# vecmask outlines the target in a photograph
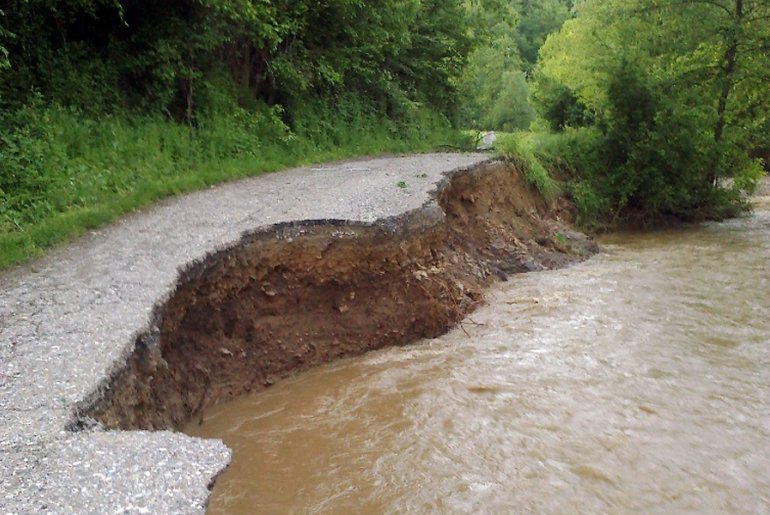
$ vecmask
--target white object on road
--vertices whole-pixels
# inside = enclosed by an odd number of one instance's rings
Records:
[[[496,140],[496,136],[494,131],[490,131],[482,134],[479,142],[477,145],[477,150],[489,150],[493,148],[495,140]]]

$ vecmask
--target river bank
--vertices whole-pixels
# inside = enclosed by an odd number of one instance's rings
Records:
[[[770,369],[770,273],[766,264],[770,255],[770,183],[765,183],[754,199],[755,212],[730,220],[644,232],[620,232],[601,236],[602,253],[570,268],[514,276],[485,290],[488,301],[449,333],[404,347],[390,348],[327,364],[281,382],[270,389],[215,406],[184,429],[193,436],[220,438],[233,450],[232,462],[213,487],[208,514],[292,513],[766,513],[770,504]]]
[[[118,506],[155,511],[196,512],[205,506],[210,480],[229,462],[230,452],[218,441],[195,440],[172,432],[205,407],[269,383],[284,375],[330,359],[445,331],[480,301],[484,284],[513,272],[561,266],[589,256],[594,244],[567,225],[570,214],[567,204],[544,202],[510,165],[488,162],[483,154],[430,154],[357,161],[293,170],[227,185],[164,202],[84,237],[38,261],[0,274],[2,359],[0,406],[6,415],[0,438],[4,511],[99,511]],[[265,310],[286,311],[293,302],[294,314],[310,313],[303,327],[287,316],[277,326],[256,327],[245,322],[272,314],[247,310],[237,299],[263,302]],[[335,317],[322,337],[326,351],[308,344],[304,329],[323,320],[322,312]],[[380,330],[360,346],[334,345],[335,339],[366,334],[374,327]],[[247,346],[272,344],[265,363]],[[235,370],[240,362],[261,366],[248,378]],[[380,313],[379,286],[393,304]],[[304,310],[298,303],[311,291],[314,310]],[[156,432],[103,431],[104,427],[126,429],[164,429]],[[271,339],[254,338],[262,330],[274,330]],[[212,334],[229,338],[225,344],[210,339]],[[182,359],[196,348],[199,359]],[[344,335],[336,331],[340,326],[353,329]],[[300,286],[315,277],[311,290]]]

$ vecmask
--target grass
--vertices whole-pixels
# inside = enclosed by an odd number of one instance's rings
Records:
[[[527,182],[533,186],[547,199],[552,199],[559,195],[562,191],[560,186],[551,176],[543,162],[543,158],[538,153],[537,133],[529,132],[515,132],[513,133],[500,133],[496,135],[495,149],[498,155],[506,159],[516,162],[524,175]]]
[[[336,115],[332,111],[308,111],[305,124],[291,132],[276,113],[266,109],[259,117],[245,111],[201,121],[195,130],[163,119],[149,118],[106,117],[98,120],[84,117],[67,110],[53,107],[14,114],[14,119],[0,118],[0,180],[0,268],[5,268],[43,254],[47,249],[160,199],[224,182],[296,166],[372,154],[432,150],[441,144],[458,142],[461,136],[436,117],[426,113],[417,113],[407,125],[358,113],[324,123]]]
[[[561,194],[562,190],[557,181],[552,178],[548,170],[549,162],[553,156],[547,156],[542,152],[544,145],[540,139],[550,137],[550,134],[526,131],[511,132],[495,131],[495,141],[492,148],[498,157],[515,162],[524,175],[526,181],[533,186],[547,199],[551,199]],[[468,130],[463,132],[464,136],[477,144],[481,141],[482,131]]]

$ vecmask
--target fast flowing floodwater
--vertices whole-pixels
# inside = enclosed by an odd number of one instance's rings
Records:
[[[222,438],[234,451],[234,462],[216,484],[210,506],[211,513],[377,513],[648,512],[770,513],[770,205],[764,197],[753,216],[700,228],[638,235],[616,235],[603,242],[605,253],[581,265],[565,270],[516,276],[489,291],[489,303],[464,322],[464,327],[441,338],[323,366],[208,412],[203,426],[189,428],[190,434]]]

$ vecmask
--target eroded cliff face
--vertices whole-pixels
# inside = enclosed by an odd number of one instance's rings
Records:
[[[592,241],[569,227],[570,211],[563,199],[548,203],[526,184],[517,170],[507,163],[495,162],[452,173],[437,187],[435,201],[405,215],[370,224],[325,220],[275,226],[244,237],[239,245],[215,254],[181,272],[174,295],[156,309],[154,326],[137,339],[135,350],[96,399],[81,408],[76,418],[82,425],[93,419],[112,429],[178,429],[209,406],[270,385],[278,379],[322,363],[390,345],[404,345],[421,338],[440,336],[483,301],[483,288],[492,280],[506,278],[508,274],[564,266],[585,258],[597,250]]]

